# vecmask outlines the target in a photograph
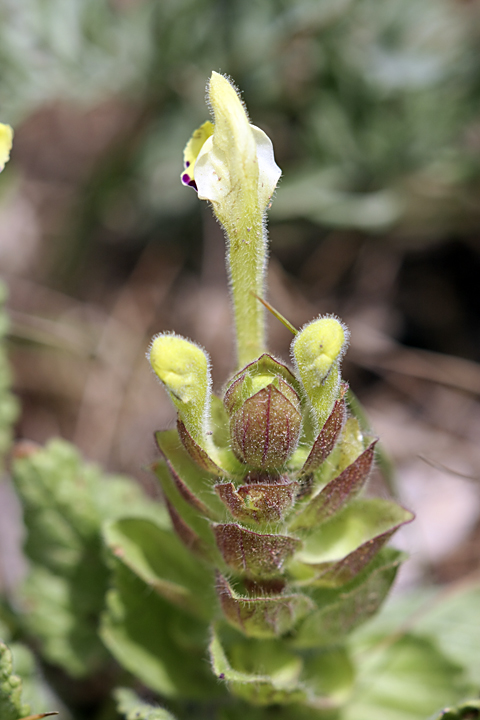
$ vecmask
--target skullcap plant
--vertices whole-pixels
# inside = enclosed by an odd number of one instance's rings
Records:
[[[196,190],[200,199],[208,200],[225,231],[236,335],[237,372],[227,381],[222,399],[212,394],[209,357],[203,349],[186,339],[170,333],[155,336],[148,351],[151,365],[178,410],[177,429],[158,432],[156,437],[163,459],[156,466],[175,531],[210,579],[214,601],[209,604],[211,669],[229,694],[267,714],[272,706],[290,708],[288,717],[320,717],[338,710],[349,696],[356,672],[344,644],[348,633],[376,612],[392,584],[403,555],[385,544],[413,514],[389,500],[361,496],[375,459],[375,438],[364,435],[356,418],[350,415],[346,401],[347,386],[341,377],[341,361],[350,337],[345,325],[333,316],[318,317],[297,332],[292,343],[293,369],[269,354],[265,344],[264,306],[257,300],[264,295],[266,256],[266,213],[281,173],[275,162],[272,143],[263,131],[251,124],[239,94],[227,78],[213,72],[208,87],[208,98],[214,117],[195,131],[185,149],[182,182]]]

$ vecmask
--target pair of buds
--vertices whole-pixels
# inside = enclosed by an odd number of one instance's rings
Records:
[[[324,425],[339,394],[340,376],[339,366],[348,340],[347,331],[339,321],[332,317],[323,317],[308,324],[298,333],[292,343],[292,353],[297,373],[293,373],[284,365],[267,354],[248,364],[229,381],[223,401],[229,419],[230,447],[236,460],[250,471],[279,472],[296,450],[306,422],[312,422],[317,431]],[[153,370],[165,387],[178,412],[186,442],[198,446],[220,469],[226,462],[225,472],[231,472],[234,460],[222,457],[212,438],[210,411],[212,399],[209,360],[203,349],[186,339],[172,334],[163,334],[154,338],[150,348],[149,357]]]

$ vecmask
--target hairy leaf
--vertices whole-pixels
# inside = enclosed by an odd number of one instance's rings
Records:
[[[248,637],[265,638],[279,637],[289,631],[307,614],[315,607],[313,602],[306,596],[299,593],[279,595],[266,595],[255,597],[243,597],[237,594],[223,577],[219,575],[217,581],[217,590],[223,612],[228,622],[241,631]]]
[[[205,565],[198,562],[171,530],[166,530],[150,520],[139,518],[123,518],[106,525],[104,532],[105,542],[114,556],[131,570],[149,586],[167,600],[176,604],[195,615],[208,620],[215,610],[214,580],[212,570]]]
[[[305,538],[303,546],[296,554],[289,567],[291,574],[300,580],[309,581],[317,585],[339,586],[348,582],[369,563],[398,528],[413,519],[413,514],[391,501],[375,498],[354,501],[345,509],[331,518]]]
[[[105,650],[97,635],[98,622],[108,584],[109,571],[102,553],[101,527],[104,520],[116,518],[124,513],[155,516],[160,524],[167,526],[168,518],[164,507],[145,499],[139,486],[125,477],[104,477],[96,466],[83,463],[76,449],[65,441],[55,440],[42,449],[31,444],[19,444],[16,449],[16,459],[13,466],[13,479],[23,505],[27,533],[25,549],[32,564],[23,593],[25,613],[23,621],[27,630],[38,638],[42,652],[49,661],[64,667],[71,675],[81,676],[98,670],[107,660]]]
[[[369,566],[351,582],[338,589],[318,589],[311,594],[319,608],[306,617],[301,623],[294,638],[294,645],[305,648],[312,648],[333,645],[343,642],[349,632],[374,615],[385,598],[395,578],[399,566],[403,558],[403,554],[388,547],[382,551]]]
[[[169,712],[163,708],[153,706],[141,700],[135,692],[126,688],[119,688],[114,691],[114,697],[116,701],[118,712],[127,720],[175,720],[174,716]]]
[[[155,592],[121,562],[115,561],[114,586],[107,595],[106,609],[102,617],[100,634],[107,647],[122,665],[148,687],[166,697],[178,697],[184,699],[212,698],[223,693],[209,670],[205,652],[208,640],[208,625],[172,605]]]

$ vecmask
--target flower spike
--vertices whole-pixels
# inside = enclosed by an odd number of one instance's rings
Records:
[[[263,296],[266,250],[264,215],[281,173],[280,169],[275,162],[272,143],[263,131],[250,123],[244,106],[236,90],[228,79],[213,71],[208,88],[208,96],[216,123],[205,123],[195,131],[184,151],[185,168],[181,181],[197,189],[199,198],[210,201],[216,216],[225,229],[228,241],[228,263],[231,281],[236,327],[238,363],[239,368],[256,359],[265,349],[264,313],[253,294]]]

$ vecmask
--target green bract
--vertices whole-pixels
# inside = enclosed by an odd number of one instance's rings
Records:
[[[170,532],[143,518],[111,522],[106,533],[107,544],[115,551],[117,584],[104,625],[104,637],[111,650],[142,680],[165,695],[199,698],[213,689],[208,681],[193,681],[192,666],[209,634],[212,670],[219,680],[220,703],[228,691],[247,707],[291,706],[291,717],[319,717],[336,710],[349,698],[356,675],[345,645],[348,633],[378,610],[394,579],[403,554],[384,546],[396,530],[414,516],[391,501],[361,497],[374,462],[375,439],[364,436],[355,417],[349,416],[340,365],[348,340],[348,330],[333,316],[317,318],[296,334],[292,346],[295,371],[268,354],[264,347],[263,308],[253,294],[262,295],[265,258],[264,214],[280,173],[274,161],[271,143],[262,131],[251,125],[237,93],[228,80],[214,72],[208,88],[215,124],[205,123],[194,134],[185,151],[184,183],[197,188],[199,197],[210,201],[226,232],[237,334],[238,370],[226,384],[222,398],[211,394],[209,364],[205,352],[189,341],[172,334],[158,335],[152,342],[149,359],[178,411],[177,429],[156,433],[162,459],[153,467],[163,489],[175,537],[168,546]],[[147,652],[143,668],[127,649],[118,618],[131,617],[130,647],[147,640],[134,631],[135,581],[156,589],[157,610],[190,627],[183,675],[164,664],[156,668]],[[166,628],[159,647],[172,640],[172,625]]]

